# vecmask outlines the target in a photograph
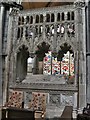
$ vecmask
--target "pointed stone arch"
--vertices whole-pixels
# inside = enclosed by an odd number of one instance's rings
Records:
[[[75,46],[76,45],[69,41],[64,41],[60,42],[60,44],[58,46],[58,51],[60,48],[61,45],[62,47],[65,43],[70,46],[71,46],[71,50],[72,48],[73,52],[76,52],[77,51],[77,47]]]
[[[74,51],[71,45],[65,42],[65,44],[64,42],[61,46],[60,44],[60,50],[63,50],[63,52],[68,51],[74,52]]]
[[[33,53],[34,51],[34,54],[37,49],[37,47],[43,43],[45,43],[49,45],[50,46],[49,49],[52,50],[52,45],[49,41],[45,40],[47,41],[44,40],[39,41],[36,45],[35,43],[34,48]]]
[[[43,59],[45,57],[45,53],[49,53],[48,52],[50,49],[49,50],[50,46],[50,45],[45,42],[43,42],[37,46],[37,49],[35,53],[38,57]]]
[[[59,49],[60,48],[57,55],[58,61],[60,61],[60,74],[62,74],[66,76],[67,76],[68,80],[67,83],[69,83],[74,84],[75,82],[75,58],[74,60],[75,55],[74,54],[75,52],[73,48],[69,43],[65,42],[64,42],[60,45]]]
[[[18,46],[15,48],[14,53],[18,53],[23,46],[25,46],[26,47],[28,52],[31,53],[32,52],[30,44],[25,41],[26,42],[20,42]]]

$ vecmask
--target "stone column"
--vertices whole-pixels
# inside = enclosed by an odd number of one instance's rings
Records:
[[[38,69],[38,59],[37,55],[35,55],[33,63],[33,74],[37,74],[39,70]]]
[[[90,1],[87,0],[86,13],[86,48],[87,46],[86,53],[86,77],[87,75],[86,82],[86,89],[87,87],[86,95],[86,99],[87,103],[90,103]]]
[[[39,61],[39,74],[43,74],[43,61]]]
[[[5,8],[1,3],[0,16],[0,106],[2,106],[2,97],[3,99],[2,94],[2,48],[3,34],[3,30],[4,18],[5,12]]]
[[[85,56],[85,50],[86,52],[85,45],[85,19],[84,21],[85,17],[85,3],[82,1],[79,1],[75,2],[75,8],[76,6],[75,12],[76,12],[75,16],[76,20],[75,26],[76,24],[76,31],[77,47],[77,78],[78,94],[78,102],[77,100],[78,104],[78,108],[82,108],[82,107],[86,106],[86,82],[85,84],[86,80],[85,76],[86,78],[85,72],[86,74],[86,66],[85,68],[86,63],[84,62],[86,62],[84,58]]]

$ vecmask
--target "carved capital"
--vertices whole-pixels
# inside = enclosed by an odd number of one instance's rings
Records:
[[[85,2],[81,0],[77,1],[75,1],[74,4],[75,8],[81,8],[85,6]]]
[[[10,8],[10,10],[9,15],[13,15],[13,16],[19,13],[19,9],[17,8]]]

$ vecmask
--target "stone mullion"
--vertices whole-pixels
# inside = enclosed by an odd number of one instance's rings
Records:
[[[64,36],[66,42],[68,39],[67,31],[68,29],[67,22],[65,22],[64,25],[65,31]],[[70,36],[69,39],[70,41]]]
[[[24,20],[23,31],[23,40],[27,40],[25,38],[26,27],[25,23],[26,25],[26,16],[24,16]]]
[[[33,60],[34,58],[33,67],[33,74],[37,74],[38,72],[38,59],[36,53],[34,57]],[[34,14],[33,19],[33,31],[32,44],[32,48],[31,48],[34,52],[34,45],[35,33],[36,31],[35,26],[36,16]]]
[[[50,17],[50,23],[51,21],[51,13],[49,13]]]
[[[67,21],[67,12],[64,12],[65,16],[65,21]]]
[[[34,50],[34,46],[35,34],[35,26],[34,24],[32,30],[33,28],[33,35],[31,39],[32,39],[30,45],[31,43],[31,49],[32,53]]]
[[[65,16],[65,24],[64,22],[65,31],[64,36],[66,42],[68,38],[67,31],[67,12],[64,12]]]
[[[32,41],[31,45],[31,49],[32,53],[34,50],[34,46],[35,34],[35,14],[33,17],[33,28],[31,29],[33,29],[32,33],[33,32],[32,40],[31,43]]]
[[[18,29],[21,27],[18,27],[18,18],[15,16],[14,20],[15,18],[14,22],[14,26],[13,35],[13,45],[16,45],[20,38],[16,37],[18,36]]]
[[[35,14],[34,16],[33,14],[33,24],[35,24],[36,18]]]
[[[54,33],[53,46],[53,52],[56,52],[57,44],[57,24],[54,24]]]
[[[60,21],[62,21],[62,13],[60,11]]]
[[[47,13],[43,14],[43,18],[44,16],[43,21],[43,34],[42,32],[43,36],[44,41],[46,38],[46,32],[45,34],[46,30],[45,32],[46,28],[45,26],[46,24],[46,14]]]
[[[56,54],[57,50],[56,47],[57,49],[57,23],[56,25],[57,19],[57,15],[58,14],[54,13],[55,18],[54,22],[55,20],[54,27],[54,33],[53,46],[53,52],[55,52]]]

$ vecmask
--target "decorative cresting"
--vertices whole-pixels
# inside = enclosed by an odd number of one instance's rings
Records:
[[[51,48],[52,51],[58,51],[59,46],[60,42],[64,41],[68,41],[73,43],[73,45],[76,41],[75,40],[75,23],[74,6],[72,5],[68,5],[70,6],[64,6],[49,8],[38,9],[34,10],[26,11],[21,11],[16,17],[16,21],[17,23],[15,29],[15,36],[14,38],[16,39],[14,43],[14,47],[15,45],[17,48],[17,44],[21,43],[22,41],[26,42],[30,45],[31,49],[31,52],[35,53],[36,49],[36,45],[37,46],[41,43],[45,42],[49,44]]]

